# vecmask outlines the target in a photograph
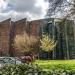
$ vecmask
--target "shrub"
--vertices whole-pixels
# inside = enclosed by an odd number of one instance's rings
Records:
[[[75,64],[52,64],[48,65],[50,64],[42,65],[44,64],[40,65],[37,65],[33,64],[35,65],[31,64],[22,64],[18,65],[7,65],[0,69],[0,75],[75,75]],[[35,74],[36,73],[38,74]]]
[[[46,34],[44,36],[43,34],[41,41],[40,39],[41,46],[39,47],[43,48],[41,49],[47,52],[49,52],[53,50],[54,50],[54,49],[56,46],[56,42]]]
[[[25,62],[27,60],[27,61],[31,59],[31,60],[36,60],[34,59],[37,54],[39,50],[38,48],[39,47],[39,41],[38,41],[38,38],[36,38],[35,36],[32,35],[29,36],[27,33],[21,34],[21,35],[16,35],[15,39],[14,39],[14,45],[13,45],[15,47],[15,49],[19,51],[19,53],[22,53],[24,57],[25,56],[25,61],[23,60]],[[31,54],[33,58],[30,57]],[[29,57],[30,57],[30,58]],[[27,59],[28,58],[28,59]],[[32,61],[31,62],[32,62]]]
[[[25,33],[21,35],[17,35],[14,40],[14,47],[18,49],[19,51],[20,49],[20,52],[24,53],[26,56],[27,53],[31,53],[35,52],[35,45],[36,47],[38,43],[38,39],[36,38],[34,38],[36,37],[31,35],[29,36]]]
[[[27,64],[22,64],[20,65],[7,65],[0,69],[0,75],[28,75],[28,73],[32,72],[33,75],[33,71],[39,71],[40,68],[36,65],[33,65],[29,64],[31,65]]]

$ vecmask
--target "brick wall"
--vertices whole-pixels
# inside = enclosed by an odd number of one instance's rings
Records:
[[[30,21],[30,26],[29,31],[30,29],[30,34],[35,36],[38,37],[39,36],[40,28],[41,20],[33,20],[35,21]]]
[[[10,40],[9,42],[10,34],[10,29],[11,23],[11,19],[8,19],[2,22],[0,22],[0,53],[1,57],[3,55],[8,55],[9,51],[9,44]]]
[[[40,24],[41,21],[40,20],[30,21],[26,21],[26,19],[24,19],[14,22],[10,20],[12,19],[7,19],[7,20],[0,22],[0,55],[3,56],[1,55],[6,55],[15,56],[20,55],[20,53],[17,49],[13,47],[14,41],[15,36],[18,35],[23,34],[25,32],[29,35],[33,35],[37,37],[39,36],[39,32]]]
[[[15,36],[19,34],[23,34],[26,29],[26,19],[24,19],[14,22],[15,27],[14,31],[15,31],[14,35],[15,33]]]
[[[14,33],[14,37],[13,38],[17,37],[16,36],[16,35],[20,35],[24,33],[25,31],[26,33],[27,28],[26,19],[24,19],[14,22],[14,29],[13,27]],[[18,56],[21,55],[20,51],[15,48],[14,51],[14,56]]]
[[[2,22],[0,22],[0,55],[5,55],[9,54],[11,56],[20,55],[19,51],[15,48],[14,48],[12,44],[14,44],[14,39],[16,35],[19,35],[24,33],[25,32],[29,35],[33,35],[37,37],[39,36],[39,32],[40,26],[41,21],[40,20],[30,21],[26,21],[26,19],[19,20],[15,22],[11,21],[11,19],[8,19]]]
[[[41,20],[27,21],[26,20],[26,19],[19,20],[15,22],[11,21],[11,19],[8,19],[2,22],[0,22],[0,55],[5,55],[9,54],[11,56],[20,55],[20,53],[17,49],[13,47],[14,41],[15,36],[18,35],[23,34],[25,32],[29,35],[35,35],[33,36],[38,37],[40,32],[39,33],[40,29],[41,24],[40,26],[41,23]]]

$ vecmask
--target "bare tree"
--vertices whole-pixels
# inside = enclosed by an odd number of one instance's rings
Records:
[[[54,15],[57,15],[58,11],[62,16],[63,13],[64,16],[62,17],[71,17],[75,15],[75,0],[48,0],[49,2],[49,7],[47,13],[46,17],[47,16],[50,17]]]

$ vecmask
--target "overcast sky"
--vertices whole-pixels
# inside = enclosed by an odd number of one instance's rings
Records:
[[[12,20],[18,20],[24,18],[28,18],[28,20],[32,20],[42,18],[44,17],[47,11],[48,7],[48,2],[45,0],[0,0],[0,21],[3,20],[10,18],[12,18]]]

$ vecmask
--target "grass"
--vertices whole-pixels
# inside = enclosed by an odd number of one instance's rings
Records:
[[[46,69],[50,69],[54,67],[65,68],[75,68],[75,60],[36,60],[35,64],[38,64],[41,68]]]
[[[38,65],[42,65],[51,64],[49,65],[54,64],[75,64],[75,60],[36,60],[35,64],[36,62]]]

